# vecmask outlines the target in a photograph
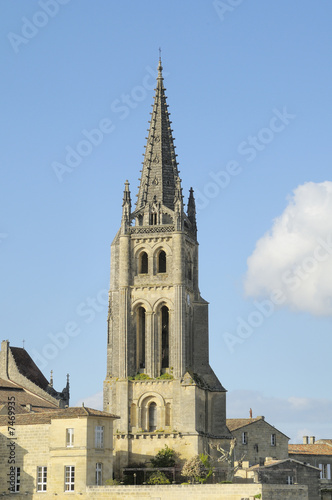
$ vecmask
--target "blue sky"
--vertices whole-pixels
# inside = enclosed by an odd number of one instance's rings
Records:
[[[165,82],[185,200],[192,185],[197,198],[200,251],[200,288],[203,297],[210,302],[210,363],[228,392],[228,417],[239,417],[262,415],[296,442],[306,433],[321,438],[332,437],[332,403],[330,389],[332,268],[329,241],[332,234],[331,171],[332,70],[331,3],[327,0],[317,3],[307,0],[268,2],[262,0],[188,1],[158,1],[18,0],[1,3],[0,29],[2,134],[0,204],[1,332],[11,345],[22,346],[22,340],[47,377],[53,369],[55,388],[62,389],[68,371],[71,377],[71,404],[83,401],[97,407],[106,370],[106,326],[110,244],[120,225],[123,181],[128,179],[135,200],[154,90],[159,46],[162,50]]]

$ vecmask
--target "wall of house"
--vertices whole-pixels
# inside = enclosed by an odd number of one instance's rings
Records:
[[[319,472],[311,468],[295,462],[288,461],[278,464],[272,466],[274,467],[266,467],[262,469],[259,469],[258,476],[258,480],[263,483],[267,482],[277,484],[286,484],[288,476],[292,477],[295,485],[296,484],[308,485],[308,494],[310,500],[320,500],[320,489]]]
[[[287,459],[288,457],[288,438],[276,429],[262,419],[254,422],[246,426],[231,432],[237,439],[234,456],[234,460],[241,460],[244,455],[244,461],[249,461],[250,465],[260,464],[260,460],[269,457],[280,460]],[[247,444],[242,444],[242,432],[247,432]],[[271,435],[275,433],[276,439],[275,447],[271,445]]]
[[[15,466],[21,467],[21,491],[36,492],[37,470],[38,465],[47,467],[47,492],[61,494],[65,492],[64,478],[65,466],[75,466],[75,491],[85,491],[86,485],[95,485],[96,463],[102,463],[104,481],[113,477],[113,463],[113,432],[112,419],[108,418],[89,417],[77,418],[66,418],[52,419],[51,423],[31,425],[15,425]],[[7,477],[9,470],[8,458],[10,452],[7,426],[0,428],[0,494],[7,491]],[[96,449],[94,440],[95,426],[104,426],[104,448]],[[69,427],[74,429],[74,445],[69,448],[66,443],[66,431]]]

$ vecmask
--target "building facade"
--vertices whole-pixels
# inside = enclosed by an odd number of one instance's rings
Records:
[[[243,460],[249,463],[250,467],[257,464],[263,466],[267,457],[276,460],[288,459],[288,444],[289,438],[284,434],[266,421],[263,415],[254,418],[232,419],[227,419],[227,426],[236,440],[236,444],[234,450],[234,460],[239,461]]]
[[[115,424],[115,449],[119,468],[135,462],[146,461],[166,444],[178,451],[180,457],[184,458],[209,450],[210,445],[217,441],[227,447],[231,436],[226,426],[226,392],[209,365],[208,340],[208,303],[201,297],[198,285],[199,264],[195,202],[192,188],[189,193],[187,211],[184,207],[182,190],[162,76],[162,66],[159,60],[157,84],[136,206],[132,211],[130,188],[126,181],[123,198],[121,226],[111,245],[111,274],[107,350],[107,374],[104,384],[104,410],[121,415],[121,419]]]
[[[10,496],[11,493],[26,495],[30,498],[35,494],[42,493],[60,498],[66,493],[83,494],[87,485],[101,485],[113,477],[113,421],[116,417],[108,413],[88,408],[80,407],[52,410],[37,413],[27,412],[15,415],[15,407],[12,401],[7,404],[7,413],[0,415],[0,494]],[[8,428],[8,418],[12,424]]]

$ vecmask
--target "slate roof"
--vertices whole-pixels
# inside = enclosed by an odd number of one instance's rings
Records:
[[[17,347],[13,347],[9,347],[13,356],[18,369],[20,373],[38,386],[44,390],[46,390],[49,385],[49,383],[45,377],[25,349]]]
[[[326,444],[318,444],[314,443],[316,444],[290,444],[288,445],[288,449],[289,455],[332,455],[332,448],[330,445]]]
[[[51,423],[51,419],[62,419],[86,417],[100,417],[116,419],[121,418],[111,413],[84,407],[70,407],[72,408],[61,409],[57,409],[34,413],[33,412],[17,414],[15,420],[15,426],[22,425],[34,425]],[[0,415],[0,426],[6,426],[8,419],[7,415]]]
[[[44,409],[57,409],[58,406],[48,401],[43,398],[32,393],[21,386],[11,381],[0,378],[0,404],[7,404],[9,397],[14,397],[17,410],[17,413],[24,411],[23,407],[30,405],[32,406],[34,411],[41,411]]]

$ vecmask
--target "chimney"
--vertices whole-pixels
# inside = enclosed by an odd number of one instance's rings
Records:
[[[309,440],[309,444],[315,444],[315,436],[310,436]]]
[[[308,438],[309,440],[308,436],[303,436],[303,444],[308,444]]]

